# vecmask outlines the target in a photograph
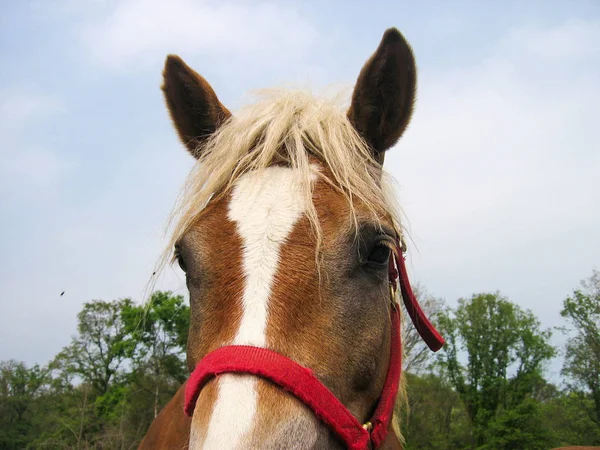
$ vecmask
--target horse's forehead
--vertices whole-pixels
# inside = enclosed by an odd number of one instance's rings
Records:
[[[329,169],[321,164],[313,162],[309,179],[297,169],[284,166],[272,166],[265,169],[247,172],[234,183],[231,190],[216,201],[210,203],[204,211],[200,213],[194,227],[196,232],[192,234],[193,240],[199,239],[199,244],[215,247],[215,239],[226,240],[227,236],[222,231],[233,226],[239,233],[241,228],[258,233],[260,229],[266,230],[264,223],[271,223],[274,227],[268,229],[272,231],[276,229],[277,224],[293,218],[290,222],[291,226],[298,223],[307,213],[309,209],[307,203],[312,202],[323,236],[331,239],[348,231],[353,225],[350,215],[350,207],[346,198],[335,185],[328,181],[333,178]],[[363,205],[359,200],[355,199],[353,207],[357,219],[372,220],[372,211]],[[310,182],[309,193],[304,192],[307,182]]]

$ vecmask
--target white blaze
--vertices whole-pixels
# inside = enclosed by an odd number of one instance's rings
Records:
[[[295,224],[304,215],[305,207],[298,173],[287,167],[270,167],[261,172],[250,172],[241,177],[235,185],[230,202],[228,216],[236,225],[237,231],[242,239],[243,269],[245,280],[242,302],[242,315],[240,325],[232,344],[264,347],[266,343],[266,330],[269,310],[268,305],[274,279],[279,264],[280,248],[291,232]],[[203,448],[222,450],[241,448],[244,436],[252,429],[257,408],[256,378],[252,376],[228,374],[219,377],[217,397],[209,424]]]

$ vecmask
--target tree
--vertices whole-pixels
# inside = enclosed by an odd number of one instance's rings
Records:
[[[541,331],[539,322],[531,312],[523,310],[497,293],[493,294],[474,294],[471,299],[460,299],[456,311],[449,310],[441,314],[439,321],[441,331],[447,341],[439,360],[444,370],[448,373],[449,379],[464,403],[473,428],[473,446],[479,446],[485,443],[485,431],[500,409],[512,409],[522,402],[533,389],[532,382],[541,371],[543,363],[555,355],[555,350],[548,342],[551,335],[550,331]],[[466,352],[467,359],[466,364],[461,363],[459,356],[462,352]]]
[[[131,345],[135,344],[131,339],[126,339],[128,331],[121,317],[123,309],[133,305],[130,299],[125,299],[114,302],[96,301],[85,303],[83,309],[78,315],[78,335],[72,338],[72,343],[57,355],[55,365],[62,367],[70,373],[77,375],[92,385],[100,396],[106,394],[115,375],[128,354],[132,352]]]
[[[37,402],[47,386],[48,380],[47,372],[36,365],[28,369],[24,363],[11,360],[0,363],[0,449],[22,449],[31,437],[34,431],[33,423],[35,418]]]
[[[565,447],[571,445],[595,445],[600,444],[600,428],[592,420],[588,412],[593,402],[590,398],[584,397],[568,390],[560,392],[557,391],[554,397],[540,403],[543,413],[543,421],[541,428],[549,431],[553,436],[553,444],[547,448],[554,448]]]
[[[588,279],[581,282],[581,289],[574,290],[573,294],[564,301],[561,315],[567,319],[574,329],[575,336],[569,338],[566,345],[565,360],[562,373],[571,377],[572,382],[569,387],[583,397],[589,395],[592,400],[591,407],[587,409],[591,419],[600,427],[600,273],[597,269],[592,274]]]
[[[128,305],[123,309],[122,317],[131,342],[129,346],[135,369],[145,373],[149,370],[153,377],[149,379],[140,375],[139,380],[149,381],[154,385],[150,391],[154,397],[154,417],[158,416],[161,394],[161,387],[167,385],[167,392],[172,393],[168,385],[170,380],[180,384],[185,380],[187,373],[185,363],[185,351],[189,326],[190,312],[182,296],[174,296],[169,292],[155,292],[151,298],[148,307]]]
[[[403,353],[403,371],[417,374],[426,369],[433,358],[433,354],[420,336],[411,320],[407,320],[404,327],[402,339]],[[415,295],[421,307],[427,316],[433,323],[437,322],[437,318],[442,310],[444,304],[443,300],[430,295],[422,285],[416,284],[413,289]]]
[[[78,316],[78,333],[50,364],[51,379],[48,400],[52,405],[45,414],[43,431],[30,444],[37,448],[133,448],[138,444],[155,415],[171,398],[187,376],[184,351],[189,323],[189,310],[182,296],[173,296],[168,292],[156,292],[147,306],[136,305],[128,299],[109,302],[93,301],[85,304]]]
[[[479,447],[480,450],[546,450],[552,447],[552,437],[549,429],[543,427],[543,416],[538,402],[531,398],[527,398],[513,408],[503,410],[491,421],[485,433],[487,437],[486,442],[483,446]]]
[[[407,373],[407,388],[408,408],[401,412],[402,419],[400,424],[402,433],[406,440],[405,450],[428,450],[464,448],[469,444],[470,432],[470,425],[465,408],[456,392],[452,388],[443,375],[426,374],[421,376]]]

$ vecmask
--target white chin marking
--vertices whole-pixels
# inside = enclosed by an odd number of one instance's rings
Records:
[[[243,243],[243,269],[245,280],[242,302],[242,315],[240,325],[232,344],[264,347],[266,343],[266,330],[268,318],[268,304],[275,275],[279,264],[280,248],[290,234],[295,224],[304,215],[305,205],[298,173],[292,169],[283,167],[270,167],[261,172],[249,172],[238,180],[233,190],[228,213],[229,219],[234,222]],[[256,377],[230,374],[219,377],[217,397],[202,448],[220,450],[244,448],[244,439],[251,432],[258,406],[257,402]]]

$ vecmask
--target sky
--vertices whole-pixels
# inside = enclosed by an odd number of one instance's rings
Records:
[[[192,161],[172,129],[160,90],[162,66],[167,53],[176,53],[210,82],[224,104],[234,110],[250,99],[251,90],[277,86],[310,87],[318,92],[327,87],[351,89],[360,69],[388,27],[398,27],[413,47],[419,70],[417,106],[409,129],[386,157],[386,167],[397,181],[397,195],[407,218],[412,241],[408,263],[411,279],[451,305],[478,292],[498,291],[539,318],[544,328],[561,326],[561,303],[600,263],[600,4],[596,1],[396,2],[322,1],[62,0],[0,0],[0,358],[45,364],[69,342],[76,329],[76,316],[85,301],[129,298],[142,303],[147,282],[166,241],[163,227]],[[183,274],[173,267],[155,287],[186,295]],[[560,381],[560,358],[548,366],[548,376]],[[561,346],[566,336],[556,331],[552,343]]]

